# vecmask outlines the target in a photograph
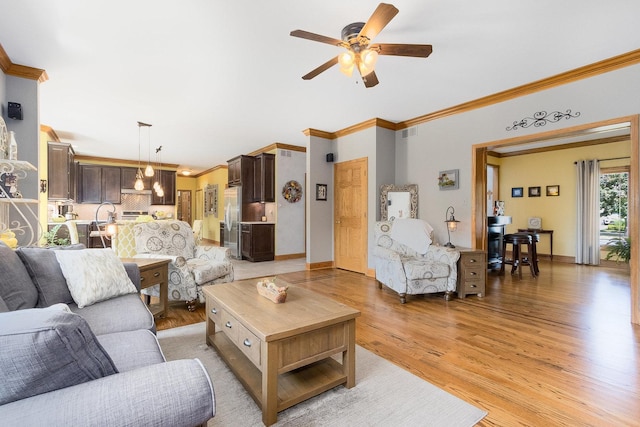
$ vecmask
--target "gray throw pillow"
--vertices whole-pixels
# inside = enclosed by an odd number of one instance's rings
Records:
[[[54,252],[48,248],[27,247],[17,248],[16,252],[22,261],[38,291],[38,299],[36,307],[46,307],[58,303],[63,303],[68,304],[74,302],[61,269]],[[70,247],[70,249],[83,249],[84,245]]]
[[[98,341],[86,322],[81,316],[64,311],[57,307],[22,310],[0,314],[0,385],[0,405],[48,392],[68,387],[117,373],[115,365]]]
[[[27,271],[24,265],[16,253],[7,246],[0,242],[0,296],[10,311],[21,309],[35,308],[38,298],[38,292]]]

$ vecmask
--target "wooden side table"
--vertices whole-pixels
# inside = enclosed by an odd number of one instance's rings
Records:
[[[140,274],[141,290],[156,285],[160,286],[159,298],[160,302],[158,305],[150,306],[149,309],[154,316],[165,317],[168,307],[168,265],[171,260],[164,259],[130,258],[121,258],[122,262],[129,262],[138,264]]]
[[[457,248],[460,253],[460,257],[458,261],[457,292],[459,298],[464,298],[469,294],[477,294],[478,297],[483,297],[485,293],[486,283],[486,276],[487,264],[485,251],[476,249]]]

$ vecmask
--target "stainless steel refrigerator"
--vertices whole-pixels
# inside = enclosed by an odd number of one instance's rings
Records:
[[[225,228],[224,233],[224,247],[230,248],[232,256],[237,259],[242,259],[241,246],[241,237],[240,222],[242,219],[242,202],[241,198],[242,192],[242,188],[241,186],[225,188],[224,197],[225,210],[224,217]]]

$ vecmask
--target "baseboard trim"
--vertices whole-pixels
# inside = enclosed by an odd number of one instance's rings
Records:
[[[311,263],[307,263],[306,265],[306,269],[308,270],[325,269],[330,268],[334,268],[334,264],[333,261],[325,261],[327,262]]]
[[[275,259],[276,261],[280,261],[294,259],[304,258],[306,257],[306,253],[298,253],[296,254],[289,254],[279,255],[275,255]]]

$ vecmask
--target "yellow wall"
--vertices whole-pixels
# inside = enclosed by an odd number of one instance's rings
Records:
[[[505,201],[505,215],[512,216],[512,224],[506,227],[506,233],[516,232],[518,228],[526,228],[529,217],[542,217],[542,229],[554,229],[554,255],[575,256],[576,179],[574,162],[579,160],[600,159],[630,156],[631,149],[629,141],[612,143],[510,157],[504,157],[498,160],[489,157],[488,163],[499,165],[500,194],[499,199]],[[548,235],[541,235],[538,251],[544,255],[550,252]],[[629,158],[623,160],[609,161],[602,161],[599,167],[604,168],[631,164]],[[556,197],[546,197],[546,186],[560,185],[560,195]],[[541,186],[541,197],[528,197],[528,187]],[[523,198],[511,198],[512,187],[523,187]]]
[[[196,190],[202,190],[199,194],[203,193],[204,187],[209,184],[213,185],[218,184],[218,216],[209,215],[205,217],[200,213],[203,223],[202,234],[203,238],[211,241],[220,242],[220,222],[223,222],[224,216],[224,189],[226,188],[228,180],[228,170],[226,165],[222,166],[218,166],[196,177]],[[197,218],[195,211],[196,193],[194,189],[194,195],[193,199],[194,203],[194,218]]]

